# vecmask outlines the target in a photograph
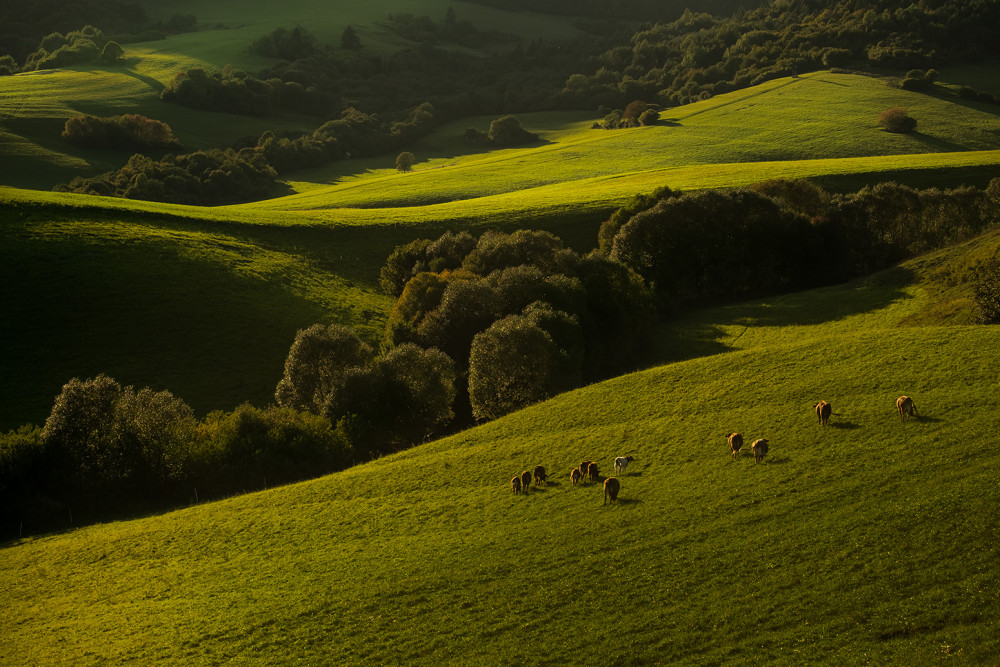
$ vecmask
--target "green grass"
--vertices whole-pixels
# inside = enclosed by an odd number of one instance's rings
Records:
[[[590,130],[593,119],[570,114],[523,114],[521,124],[542,136],[542,145],[471,154],[457,139],[465,126],[488,128],[490,118],[468,119],[448,125],[418,144],[413,151],[419,161],[412,173],[396,173],[391,156],[338,163],[322,169],[294,174],[292,185],[301,193],[270,200],[261,206],[277,210],[329,210],[323,217],[343,220],[378,217],[402,222],[456,216],[452,211],[465,210],[469,219],[509,216],[519,207],[530,216],[551,216],[561,209],[612,209],[633,194],[665,185],[685,189],[745,185],[771,178],[852,177],[855,182],[866,179],[922,177],[921,172],[964,169],[962,177],[981,181],[999,173],[1000,119],[987,104],[976,108],[955,104],[955,100],[901,91],[871,77],[820,72],[796,78],[782,79],[664,112],[663,125],[616,131]],[[918,132],[903,136],[882,131],[876,123],[879,112],[893,106],[905,106],[918,121]]]
[[[26,206],[0,209],[0,244],[4,249],[4,261],[0,267],[0,311],[12,314],[0,329],[5,380],[0,387],[0,429],[44,421],[61,386],[69,379],[107,373],[124,383],[166,389],[187,400],[201,415],[213,409],[229,409],[246,400],[261,405],[270,402],[295,332],[316,322],[341,322],[355,325],[370,338],[378,337],[391,300],[350,277],[351,266],[342,262],[337,273],[328,268],[341,255],[336,234],[304,227],[275,234],[273,228],[249,225],[224,225],[202,220]],[[355,243],[358,254],[364,243]]]
[[[1000,657],[1000,600],[996,564],[1000,525],[994,509],[1000,459],[994,440],[1000,419],[983,394],[993,388],[1000,369],[1000,328],[983,326],[905,326],[905,322],[933,305],[926,265],[912,263],[858,283],[698,313],[664,334],[664,347],[680,346],[677,330],[712,341],[722,353],[673,363],[575,391],[484,426],[321,479],[138,520],[105,524],[13,543],[0,552],[0,585],[6,604],[0,619],[11,663],[155,663],[240,661],[327,664],[555,664],[755,663],[994,664]],[[626,453],[637,457],[624,477],[620,505],[602,508],[599,486],[570,486],[566,473],[586,457],[599,461],[607,474],[614,456]],[[733,430],[772,441],[765,464],[729,457],[724,435]],[[506,480],[539,462],[550,467],[552,483],[513,498]],[[994,235],[935,259],[939,267],[999,243]],[[903,424],[895,414],[894,399],[903,392],[913,397],[921,415]],[[810,406],[822,397],[834,404],[830,427],[820,428]]]
[[[1000,149],[985,150],[982,128],[998,121],[984,110],[973,118],[945,112],[955,106],[946,100],[892,89],[870,77],[818,73],[795,79],[785,79],[674,110],[674,125],[609,132],[592,130],[586,114],[529,114],[522,121],[546,140],[538,146],[474,153],[458,139],[467,123],[488,127],[488,117],[455,123],[426,138],[417,149],[423,163],[409,175],[378,166],[379,160],[351,160],[300,175],[296,195],[238,206],[203,208],[11,189],[0,191],[0,202],[14,209],[1,230],[12,258],[6,270],[11,288],[3,295],[10,312],[35,313],[15,320],[3,336],[11,375],[25,384],[7,383],[0,398],[0,429],[43,420],[60,385],[72,377],[106,372],[127,383],[170,389],[203,412],[249,400],[259,403],[269,400],[294,331],[315,321],[339,321],[360,326],[369,339],[376,339],[392,301],[377,292],[378,270],[393,247],[418,237],[435,238],[448,229],[546,228],[583,253],[595,245],[598,224],[632,195],[666,185],[683,190],[748,185],[770,178],[812,178],[832,187],[859,187],[867,182],[891,179],[927,186],[983,181],[998,174]],[[125,74],[98,70],[15,77],[9,100],[22,99],[24,116],[44,125],[44,117],[77,112],[94,103],[85,81],[92,79],[100,95],[142,98],[143,81],[117,90],[112,80]],[[901,95],[921,120],[924,137],[900,137],[877,130],[871,122],[877,108],[898,102]],[[259,121],[169,107],[192,132],[242,133]],[[68,172],[78,169],[75,158],[53,143],[46,155]],[[3,165],[29,179],[40,162],[22,156]],[[951,136],[961,151],[934,152],[926,137]],[[806,108],[819,117],[822,127],[796,127]],[[765,124],[762,109],[781,110],[788,123]],[[819,153],[804,137],[809,133],[831,137]],[[37,270],[51,256],[64,258],[54,271]],[[238,343],[248,328],[260,331],[245,348]],[[38,81],[38,95],[28,96],[28,81]],[[780,161],[771,148],[775,144],[787,146]],[[835,129],[866,122],[852,133]],[[271,305],[254,309],[255,297]],[[205,115],[220,125],[200,123]]]

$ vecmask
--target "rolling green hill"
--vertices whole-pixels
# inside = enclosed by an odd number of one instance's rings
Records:
[[[4,312],[24,313],[3,330],[6,372],[18,381],[5,383],[0,402],[0,429],[43,420],[60,385],[72,377],[107,372],[124,383],[172,390],[202,413],[246,401],[268,402],[295,331],[316,321],[355,324],[376,339],[392,301],[377,292],[378,269],[393,247],[419,237],[436,237],[447,229],[546,228],[582,252],[595,246],[598,223],[635,194],[666,185],[681,190],[747,185],[771,178],[813,178],[829,187],[859,187],[867,182],[893,179],[925,186],[983,182],[1000,173],[1000,121],[987,105],[957,105],[953,99],[900,91],[870,77],[817,73],[768,83],[673,110],[669,125],[614,131],[594,130],[585,114],[526,114],[522,123],[544,138],[538,145],[487,152],[472,151],[458,138],[468,122],[488,127],[488,118],[450,124],[423,140],[416,150],[421,161],[414,172],[402,174],[388,167],[392,158],[343,161],[330,168],[296,173],[295,195],[237,206],[206,208],[8,189],[0,191],[0,234],[11,259],[5,265]],[[26,101],[25,113],[39,121],[94,102],[82,80],[73,96],[52,76],[75,81],[88,72],[60,72],[7,78],[20,87],[34,81],[54,83]],[[874,121],[879,109],[904,103],[920,121],[917,135],[899,136],[879,131]],[[206,114],[161,104],[188,118],[188,126],[221,136],[248,130],[223,114]],[[78,159],[56,147],[44,158],[3,161],[9,171],[52,173],[50,158],[74,172]],[[201,124],[201,117],[211,117],[219,126]],[[124,88],[119,111],[129,108]]]
[[[998,373],[1000,332],[995,326],[905,326],[936,306],[935,275],[970,253],[995,252],[1000,238],[995,234],[849,285],[706,311],[663,332],[663,356],[723,352],[672,363],[575,391],[475,429],[321,479],[133,521],[105,524],[10,544],[0,551],[0,585],[6,604],[0,619],[11,663],[301,661],[317,664],[548,664],[762,663],[993,664],[1000,656],[1000,610],[996,562],[1000,523],[993,509],[1000,472],[1000,455],[993,442],[1000,420],[988,399]],[[618,504],[604,508],[598,484],[570,485],[566,472],[583,459],[595,459],[608,475],[614,455],[633,454]],[[764,463],[729,456],[724,435],[734,430],[772,443]],[[551,482],[514,497],[506,480],[536,463],[548,466]],[[920,415],[903,423],[893,403],[903,393],[913,396]],[[830,426],[820,427],[810,406],[822,397],[835,406]]]

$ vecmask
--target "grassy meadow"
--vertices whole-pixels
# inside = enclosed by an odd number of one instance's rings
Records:
[[[994,442],[1000,418],[987,399],[1000,371],[998,326],[973,326],[965,267],[1000,250],[997,231],[850,284],[694,312],[662,326],[646,370],[568,393],[491,423],[323,478],[202,504],[152,516],[73,529],[0,543],[3,664],[205,664],[228,662],[334,664],[879,664],[1000,664],[1000,519],[995,512],[1000,456]],[[522,114],[522,125],[542,138],[536,145],[492,151],[469,148],[459,138],[468,126],[486,130],[492,118],[467,119],[441,127],[411,148],[418,160],[413,173],[396,173],[393,156],[345,161],[290,175],[288,196],[241,205],[204,208],[47,192],[57,183],[119,167],[127,154],[72,147],[58,136],[73,115],[138,113],[169,122],[186,150],[224,145],[266,129],[310,129],[318,123],[302,117],[255,118],[195,111],[159,102],[158,93],[175,72],[193,66],[259,69],[269,62],[245,51],[251,41],[277,28],[304,24],[323,42],[337,43],[346,24],[355,26],[367,50],[389,53],[405,44],[378,23],[397,2],[147,1],[149,15],[196,14],[199,32],[126,47],[123,67],[84,66],[0,78],[0,378],[0,429],[43,422],[63,382],[104,372],[125,384],[171,390],[199,413],[270,401],[296,330],[319,321],[353,324],[370,340],[377,340],[393,300],[377,291],[378,270],[393,246],[456,229],[548,228],[581,252],[595,246],[599,222],[630,197],[665,185],[682,190],[748,185],[770,178],[809,178],[841,191],[888,179],[925,187],[984,183],[1000,174],[1000,122],[996,108],[947,96],[947,86],[969,84],[991,91],[991,67],[943,70],[940,95],[901,91],[874,77],[820,72],[779,80],[666,111],[659,126],[616,131],[592,130],[592,112]],[[406,11],[440,20],[451,5],[460,20],[533,39],[574,33],[572,21],[434,0],[411,0]],[[609,475],[615,455],[633,454],[618,504],[604,507],[599,484],[570,485],[569,468],[591,458]],[[772,442],[765,463],[730,457],[724,437],[733,430]],[[894,136],[876,127],[879,111],[904,106],[919,121],[916,133]],[[514,497],[507,482],[538,463],[549,467],[550,482]],[[901,393],[914,397],[920,415],[901,423],[893,402]],[[822,398],[833,403],[831,425],[820,427],[810,406]]]
[[[907,325],[936,307],[935,276],[968,253],[996,252],[1000,237],[994,234],[962,247],[851,284],[701,312],[663,331],[663,354],[685,359],[575,391],[489,424],[324,478],[132,521],[116,522],[15,542],[0,551],[0,588],[7,603],[2,623],[9,647],[5,659],[16,664],[68,661],[78,664],[254,661],[359,664],[569,664],[755,663],[994,664],[1000,657],[1000,605],[996,564],[1000,522],[993,509],[1000,472],[1000,455],[992,441],[1000,420],[982,394],[996,384],[1000,330],[994,326]],[[618,504],[604,508],[598,484],[570,485],[566,472],[585,458],[597,460],[608,475],[614,455],[633,454]],[[771,440],[765,463],[730,457],[724,436],[732,430]],[[507,480],[538,463],[549,467],[550,483],[513,497]],[[895,415],[895,397],[912,395],[920,415],[904,423]],[[810,406],[822,397],[835,406],[829,427],[820,427]]]
[[[342,161],[326,168],[294,173],[293,195],[241,205],[205,208],[14,189],[0,189],[0,232],[7,250],[5,310],[24,314],[2,330],[8,372],[18,383],[5,383],[0,400],[0,429],[43,421],[60,386],[71,377],[107,373],[124,383],[171,390],[203,413],[249,400],[259,405],[269,401],[295,331],[318,321],[352,323],[376,341],[392,301],[377,291],[378,269],[393,247],[419,237],[435,238],[448,229],[545,228],[583,253],[595,245],[598,224],[633,195],[666,185],[681,190],[747,185],[771,178],[811,178],[837,190],[889,178],[921,186],[984,182],[1000,173],[1000,122],[988,106],[959,106],[952,99],[901,91],[870,77],[819,72],[792,79],[783,79],[671,110],[661,126],[612,131],[590,129],[595,118],[585,112],[524,114],[522,124],[542,137],[540,144],[495,151],[472,150],[459,139],[465,126],[488,128],[490,118],[469,119],[443,126],[413,148],[420,161],[414,172],[402,174],[391,168],[392,157]],[[68,150],[56,136],[65,117],[84,111],[99,113],[98,98],[116,113],[161,109],[186,145],[232,140],[275,121],[193,111],[148,97],[166,74],[151,57],[126,70],[66,70],[5,78],[1,103],[47,131],[45,143],[21,137],[16,159],[2,161],[0,182],[15,183],[108,168],[115,158],[112,151]],[[875,122],[879,108],[905,105],[920,122],[918,134],[900,137],[879,130]],[[15,121],[0,122],[9,142]]]

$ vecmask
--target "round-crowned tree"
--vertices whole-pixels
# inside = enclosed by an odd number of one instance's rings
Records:
[[[373,354],[372,348],[358,337],[353,330],[345,326],[317,324],[298,332],[286,359],[284,374],[277,387],[275,395],[276,402],[281,406],[322,414],[332,395],[341,388],[345,373],[350,369],[365,365],[371,361]]]
[[[408,172],[412,171],[413,166],[415,163],[415,157],[413,153],[408,151],[404,151],[397,156],[395,165],[397,170],[401,172]]]

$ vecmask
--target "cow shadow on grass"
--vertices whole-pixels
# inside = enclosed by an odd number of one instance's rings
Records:
[[[848,421],[844,421],[832,421],[827,425],[831,428],[839,430],[854,430],[862,428],[861,425]]]
[[[787,456],[781,456],[767,459],[764,463],[771,465],[782,465],[788,463],[792,461],[791,457]]]
[[[920,415],[916,415],[904,421],[901,423],[914,422],[921,423],[925,422],[930,423],[940,423],[946,421],[944,419],[932,416]]]
[[[640,499],[632,497],[625,497],[619,496],[614,502],[614,504],[629,506],[639,504],[644,501]]]

